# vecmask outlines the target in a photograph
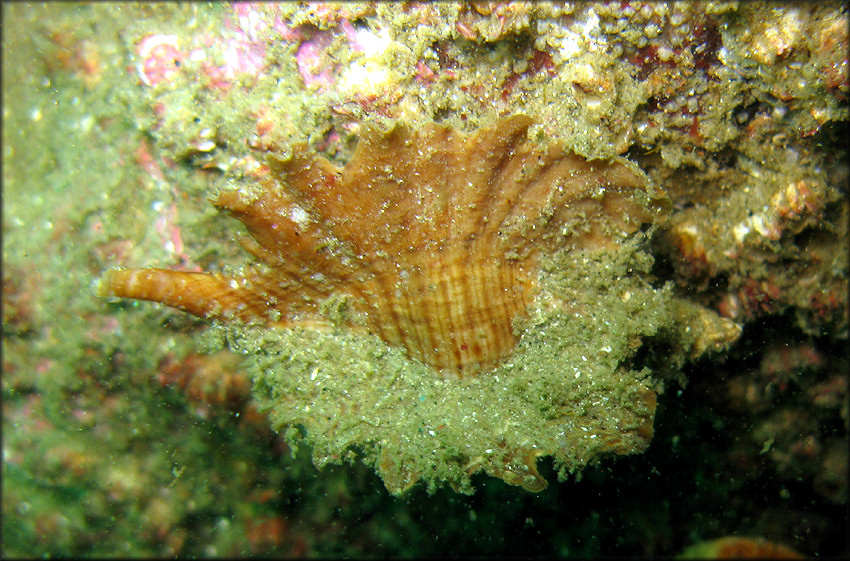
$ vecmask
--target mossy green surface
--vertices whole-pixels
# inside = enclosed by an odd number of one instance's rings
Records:
[[[652,260],[632,240],[620,249],[589,252],[574,250],[545,258],[541,268],[540,289],[528,316],[516,321],[515,330],[521,335],[515,350],[495,368],[462,378],[438,373],[431,366],[409,359],[403,349],[389,347],[377,337],[341,329],[320,331],[297,328],[277,330],[223,326],[217,336],[233,350],[246,356],[260,405],[270,410],[272,422],[279,430],[291,425],[304,430],[287,432],[312,446],[314,464],[320,467],[360,457],[379,472],[391,493],[401,494],[420,478],[432,489],[443,481],[463,492],[472,492],[470,476],[481,469],[516,484],[539,489],[541,484],[523,463],[523,455],[554,457],[561,479],[605,453],[628,454],[644,450],[651,435],[655,393],[661,386],[641,364],[628,363],[643,340],[671,327],[671,290],[654,288],[644,279]]]

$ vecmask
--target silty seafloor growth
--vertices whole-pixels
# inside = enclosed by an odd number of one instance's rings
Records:
[[[553,456],[562,478],[603,453],[627,454],[642,451],[651,439],[657,392],[662,388],[648,367],[653,352],[637,353],[646,338],[675,340],[680,347],[693,345],[672,333],[676,306],[669,289],[652,287],[648,275],[652,260],[642,249],[643,227],[667,217],[667,196],[628,160],[589,160],[560,146],[528,140],[529,118],[514,115],[468,136],[447,126],[432,124],[417,130],[398,125],[386,131],[366,127],[351,161],[341,169],[299,147],[289,158],[269,157],[272,180],[251,192],[223,192],[214,204],[244,222],[250,235],[243,244],[258,260],[237,276],[134,268],[108,272],[101,283],[100,294],[157,301],[221,322],[212,337],[249,358],[257,398],[292,441],[309,443],[317,466],[359,458],[374,466],[391,492],[401,494],[418,481],[446,481],[461,492],[471,492],[470,476],[480,470],[535,492],[547,485],[536,469],[537,457]]]

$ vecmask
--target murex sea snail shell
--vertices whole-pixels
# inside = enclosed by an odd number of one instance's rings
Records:
[[[597,305],[601,302],[571,303],[569,292],[548,289],[548,276],[562,276],[563,265],[543,265],[554,254],[585,256],[601,252],[616,253],[642,224],[651,224],[667,213],[668,199],[635,165],[624,159],[591,161],[555,143],[546,145],[528,139],[531,118],[511,115],[470,135],[436,123],[414,130],[400,124],[386,132],[366,124],[350,163],[341,168],[299,146],[288,159],[267,158],[275,183],[249,193],[230,191],[221,193],[213,204],[243,222],[250,236],[243,245],[259,260],[240,276],[151,269],[119,269],[106,272],[99,286],[100,295],[157,301],[200,316],[239,326],[292,328],[299,333],[350,333],[358,337],[379,337],[388,347],[403,349],[412,365],[431,372],[436,384],[451,385],[462,392],[488,383],[485,378],[519,368],[530,371],[517,348],[524,337],[523,322],[544,325],[548,314],[575,315],[576,307]],[[525,433],[521,423],[452,456],[458,469],[429,472],[429,459],[403,448],[404,422],[393,424],[376,409],[366,424],[378,429],[355,431],[336,446],[307,438],[333,461],[342,451],[361,444],[365,458],[373,459],[391,491],[402,492],[419,479],[446,480],[464,491],[470,474],[480,469],[534,491],[545,486],[533,463],[537,455],[552,454],[563,463],[564,431],[543,438]],[[324,432],[351,412],[330,401],[324,402],[334,420],[314,421],[304,411],[319,408],[320,397],[296,387],[260,392],[278,425],[307,425],[307,433]],[[654,397],[649,381],[633,388],[636,407],[630,435],[640,434],[631,445],[611,444],[610,450],[624,453],[644,447],[651,431]],[[545,423],[575,419],[574,400],[561,399]],[[631,341],[658,328],[654,326],[611,334],[618,341]],[[630,295],[647,289],[647,299],[657,294],[621,272]],[[327,301],[342,302],[345,312],[330,318]],[[562,371],[545,384],[571,384]],[[614,360],[606,376],[626,372]],[[365,385],[379,385],[381,366]],[[585,464],[593,454],[589,451],[571,464]],[[365,399],[359,406],[361,417],[369,409]],[[625,359],[634,351],[624,349],[618,357]],[[315,370],[299,384],[317,378]],[[385,390],[400,386],[395,377]],[[549,351],[573,358],[570,351]]]

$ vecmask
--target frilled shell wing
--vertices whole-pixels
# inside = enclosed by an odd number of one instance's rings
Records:
[[[288,159],[269,156],[269,166],[278,184],[252,193],[225,192],[214,203],[244,223],[250,236],[245,247],[264,264],[238,279],[212,274],[130,269],[107,272],[101,285],[101,294],[162,302],[200,316],[284,326],[327,324],[319,309],[321,302],[331,296],[348,298],[353,317],[390,344],[403,346],[411,356],[438,368],[466,372],[488,366],[510,353],[517,339],[511,323],[529,304],[535,291],[537,254],[569,245],[588,248],[607,247],[666,212],[667,200],[633,164],[623,161],[588,160],[557,145],[542,147],[526,138],[531,118],[513,115],[469,136],[444,125],[432,124],[415,131],[400,125],[387,132],[366,126],[351,161],[342,169],[299,146]]]

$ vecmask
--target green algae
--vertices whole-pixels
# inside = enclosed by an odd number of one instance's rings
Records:
[[[528,315],[514,325],[521,336],[514,352],[493,370],[462,378],[437,373],[432,367],[408,358],[403,349],[390,347],[376,337],[347,330],[263,329],[219,325],[210,338],[245,356],[257,399],[277,428],[300,427],[286,435],[294,443],[307,442],[317,467],[358,459],[376,468],[391,493],[402,494],[421,478],[431,490],[444,481],[465,494],[473,491],[469,477],[480,469],[536,491],[545,486],[532,466],[536,456],[553,456],[560,480],[605,453],[625,454],[643,451],[651,435],[655,393],[662,387],[644,365],[630,362],[643,339],[653,337],[672,326],[670,287],[654,288],[644,279],[653,260],[640,248],[641,234],[617,250],[562,251],[541,263],[540,291]],[[521,454],[530,454],[532,467],[525,465]]]

